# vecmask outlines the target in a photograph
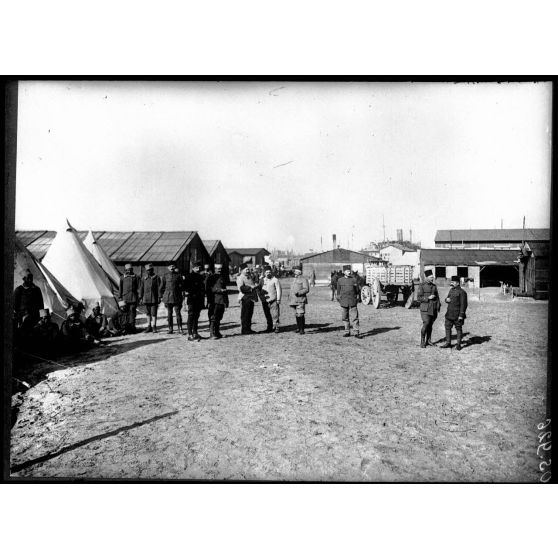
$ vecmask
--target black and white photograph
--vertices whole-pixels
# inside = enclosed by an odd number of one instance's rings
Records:
[[[14,216],[3,259],[14,273],[5,289],[5,320],[13,337],[5,363],[11,371],[8,478],[12,480],[73,480],[328,483],[550,483],[551,420],[549,409],[549,315],[551,231],[552,83],[547,81],[304,80],[300,79],[154,80],[23,79],[12,83],[11,132]]]

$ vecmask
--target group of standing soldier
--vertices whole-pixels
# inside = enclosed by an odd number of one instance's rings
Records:
[[[131,264],[127,264],[119,285],[119,311],[107,320],[98,303],[87,318],[83,319],[83,304],[79,303],[67,309],[67,315],[60,328],[51,320],[50,311],[44,308],[41,291],[33,282],[33,275],[28,271],[24,274],[23,283],[14,290],[16,342],[33,341],[38,351],[49,352],[60,342],[68,349],[79,349],[100,341],[102,337],[136,332],[135,322],[138,305],[144,305],[148,320],[147,332],[157,332],[157,308],[162,301],[167,309],[168,333],[174,333],[174,317],[178,333],[184,334],[181,310],[186,300],[188,341],[201,340],[198,330],[201,311],[207,307],[210,338],[221,339],[220,325],[229,302],[226,277],[222,265],[216,264],[212,273],[207,265],[202,272],[201,262],[195,262],[191,273],[184,277],[172,263],[162,278],[156,274],[152,264],[145,265],[146,274],[142,277],[135,275]],[[282,286],[270,267],[249,269],[247,265],[243,265],[237,278],[238,295],[242,335],[253,334],[252,323],[255,303],[261,302],[267,326],[265,332],[279,333]],[[351,337],[351,327],[357,340],[361,338],[358,310],[362,281],[356,272],[352,272],[350,265],[345,265],[341,276],[335,271],[331,279],[332,292],[341,307],[341,319],[344,325],[344,337]],[[467,294],[461,287],[459,277],[452,276],[446,301],[445,327],[446,341],[442,348],[451,348],[451,333],[454,326],[457,334],[456,350],[462,350],[463,325],[466,318]],[[424,281],[418,287],[416,299],[419,303],[422,322],[420,347],[434,346],[431,340],[433,325],[441,309],[441,302],[432,272],[427,269]],[[300,266],[295,266],[287,304],[293,309],[296,325],[296,333],[305,334],[305,315],[310,285]]]

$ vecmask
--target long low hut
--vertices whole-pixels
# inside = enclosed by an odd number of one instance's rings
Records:
[[[339,270],[345,265],[351,265],[352,271],[358,271],[361,275],[365,273],[365,267],[366,263],[381,263],[382,260],[366,254],[341,248],[337,248],[332,250],[305,256],[299,259],[303,269],[304,276],[310,277],[314,271],[317,284],[325,284],[329,283],[331,276],[331,272]]]
[[[153,263],[157,274],[164,274],[169,263],[174,263],[182,273],[189,273],[193,261],[200,261],[204,264],[211,262],[210,257],[198,233],[193,231],[93,231],[95,238],[117,268],[123,274],[125,263],[132,263],[135,274],[142,274],[147,263]],[[56,231],[17,231],[16,236],[37,259],[42,260],[56,236]],[[88,231],[81,231],[77,233],[82,241],[86,238]]]
[[[450,277],[456,275],[464,280],[468,279],[475,287],[482,287],[499,286],[504,283],[515,287],[519,287],[519,270],[518,253],[514,250],[465,249],[421,249],[420,254],[421,277],[425,270],[431,270],[434,274],[439,283],[449,283]]]

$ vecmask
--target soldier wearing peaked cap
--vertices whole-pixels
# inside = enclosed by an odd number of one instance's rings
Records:
[[[159,293],[161,285],[161,278],[156,274],[152,264],[148,263],[145,267],[146,271],[146,275],[141,279],[139,292],[140,304],[143,303],[145,305],[148,318],[148,326],[145,332],[152,332],[157,333],[157,310],[161,299]]]
[[[460,280],[458,276],[452,276],[450,283],[451,288],[445,300],[447,304],[447,310],[445,316],[446,343],[440,348],[451,348],[451,329],[455,326],[457,337],[456,351],[462,350],[462,329],[466,316],[467,302],[467,295],[460,285]]]
[[[183,280],[173,264],[168,265],[168,271],[162,278],[159,293],[159,297],[167,309],[168,327],[168,333],[173,333],[173,309],[176,316],[178,332],[183,334],[182,323],[181,309],[183,301]]]
[[[441,306],[437,287],[434,282],[434,277],[431,270],[425,270],[425,281],[420,284],[417,291],[417,301],[420,302],[420,311],[423,324],[421,331],[421,341],[420,345],[423,349],[427,346],[433,346],[431,339],[433,325],[436,319]]]
[[[132,265],[128,263],[125,266],[125,274],[120,278],[119,289],[119,299],[127,303],[128,317],[128,330],[131,334],[136,332],[135,322],[136,318],[137,307],[139,300],[139,294],[140,278],[134,274]]]
[[[226,308],[228,308],[229,302],[226,281],[225,272],[221,264],[215,264],[215,273],[210,275],[207,279],[205,284],[208,301],[208,316],[210,323],[210,337],[214,339],[219,339],[223,337],[220,332],[220,324]]]
[[[358,303],[360,292],[357,280],[352,275],[351,265],[343,265],[343,272],[344,276],[338,279],[337,286],[337,298],[342,310],[342,321],[344,322],[345,332],[344,337],[350,337],[350,324],[349,319],[351,319],[356,338],[360,340],[359,324]]]
[[[187,325],[188,329],[188,341],[200,340],[202,338],[198,333],[198,324],[201,311],[204,307],[205,285],[204,276],[201,275],[201,262],[195,262],[192,267],[192,272],[186,278],[184,288],[185,294],[187,297],[188,319]]]

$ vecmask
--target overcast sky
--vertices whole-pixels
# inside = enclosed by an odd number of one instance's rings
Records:
[[[387,238],[395,238],[398,227],[426,246],[433,246],[435,230],[451,228],[500,228],[520,228],[525,214],[527,227],[549,227],[550,217],[551,86],[547,84],[274,83],[21,82],[19,91],[16,229],[61,229],[67,217],[76,228],[86,230],[197,230],[204,239],[221,239],[227,247],[293,248],[301,252],[331,248],[333,232],[341,245],[358,250],[372,240],[383,240],[382,215]]]

